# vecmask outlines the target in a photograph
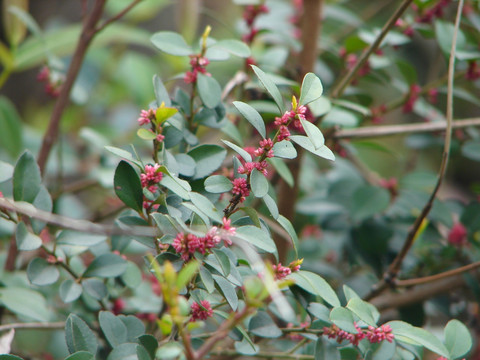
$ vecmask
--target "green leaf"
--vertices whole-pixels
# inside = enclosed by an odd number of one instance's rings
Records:
[[[188,262],[182,269],[179,273],[177,278],[176,283],[177,288],[181,289],[186,286],[191,281],[198,271],[200,264],[198,261],[193,260],[193,261]]]
[[[107,253],[99,256],[94,259],[87,268],[84,273],[82,277],[100,277],[105,278],[114,277],[122,275],[125,271],[127,267],[127,263],[121,256],[111,253]]]
[[[464,156],[472,160],[476,161],[480,161],[480,141],[472,140],[468,140],[463,144],[461,149]]]
[[[279,90],[273,81],[260,69],[254,65],[251,65],[252,68],[258,78],[265,89],[272,97],[278,107],[281,114],[285,113],[285,109],[282,97]]]
[[[201,266],[199,270],[199,274],[202,281],[205,286],[206,290],[210,293],[212,293],[215,289],[214,279],[213,279],[212,275],[205,267]]]
[[[179,34],[174,32],[166,31],[161,31],[163,32],[158,32],[152,35],[150,39],[154,46],[164,52],[172,55],[181,56],[187,56],[193,53],[192,48],[188,45],[183,37]]]
[[[26,226],[23,222],[19,222],[17,226],[15,234],[17,249],[23,251],[28,251],[35,250],[41,247],[42,241],[40,237],[29,232]]]
[[[455,27],[453,23],[448,22],[436,19],[435,24],[435,31],[436,39],[440,47],[445,54],[450,54],[451,50],[453,36],[455,31]],[[460,50],[466,47],[466,39],[465,35],[461,29],[458,29],[456,44],[456,49]]]
[[[241,210],[247,214],[250,219],[256,227],[261,228],[261,225],[257,211],[254,208],[250,207],[241,207],[240,210]]]
[[[95,357],[92,353],[85,351],[78,351],[65,358],[65,360],[94,360],[95,358]]]
[[[251,190],[255,196],[260,198],[264,196],[268,193],[269,186],[268,181],[265,176],[261,172],[256,169],[253,169],[252,173],[251,171],[250,182]]]
[[[121,278],[124,284],[128,287],[133,289],[139,286],[142,281],[142,273],[138,267],[134,262],[128,260],[127,264],[127,268],[123,274],[122,273]]]
[[[378,318],[378,312],[373,305],[366,302],[359,298],[351,298],[346,307],[354,313],[363,321],[367,324],[375,327],[377,326],[376,321],[377,316]]]
[[[19,158],[15,166],[13,177],[13,196],[15,201],[24,201],[32,204],[41,188],[41,176],[39,167],[32,153],[27,150]]]
[[[108,311],[101,311],[99,314],[99,322],[101,329],[112,348],[114,348],[123,343],[127,342],[127,329],[124,323],[115,315]]]
[[[212,76],[208,76],[202,73],[198,73],[197,78],[197,88],[200,98],[205,106],[208,108],[213,109],[219,105],[221,101],[221,94],[222,90],[218,82]]]
[[[362,221],[371,217],[374,215],[383,211],[387,208],[390,202],[390,195],[387,189],[369,185],[358,188],[354,193],[352,199],[351,211],[352,217],[355,221]]]
[[[161,106],[163,102],[167,108],[171,106],[171,100],[167,90],[166,89],[162,81],[159,76],[155,74],[153,77],[153,83],[157,106]]]
[[[241,57],[246,58],[250,56],[251,52],[248,46],[243,42],[238,40],[228,39],[226,40],[221,40],[216,42],[216,43],[209,47],[209,49],[212,48],[220,48],[227,51],[232,54]]]
[[[7,354],[1,354],[0,356],[0,360],[24,360],[24,359],[15,355]]]
[[[236,234],[235,236],[250,243],[251,244],[269,253],[277,253],[276,245],[269,235],[268,235],[261,229],[257,227],[250,225],[239,227],[236,230]]]
[[[50,319],[50,312],[47,307],[45,299],[39,292],[28,289],[16,287],[0,288],[0,302],[9,310],[19,316],[26,317],[35,320],[35,321],[46,322]]]
[[[34,285],[41,286],[50,285],[54,283],[58,280],[59,276],[59,271],[55,265],[51,264],[42,258],[35,258],[31,260],[27,268],[27,276],[30,282]]]
[[[0,148],[2,148],[13,158],[17,157],[23,147],[22,130],[22,122],[13,104],[7,98],[2,96],[0,99]]]
[[[107,360],[139,360],[137,356],[137,350],[138,344],[136,343],[130,342],[128,343],[124,343],[114,348],[110,353],[107,358]]]
[[[312,315],[320,320],[326,324],[331,324],[330,317],[330,309],[326,306],[324,304],[318,303],[312,302],[314,303],[310,303],[307,309],[308,312]]]
[[[252,158],[250,154],[242,148],[226,140],[220,140],[228,146],[233,150],[239,154],[246,162],[252,162]]]
[[[315,148],[311,141],[308,137],[299,135],[293,135],[289,137],[291,140],[305,149],[310,152],[320,157],[333,161],[335,160],[335,157],[333,153],[328,147],[324,145],[317,149],[315,149]]]
[[[222,164],[226,156],[227,152],[223,147],[216,145],[200,145],[188,152],[188,155],[192,157],[195,161],[197,165],[193,179],[194,180],[203,178],[209,175],[218,169]]]
[[[450,359],[450,355],[446,347],[433,335],[427,331],[421,328],[415,327],[407,323],[400,321],[392,321],[387,323],[392,329],[392,334],[393,333],[397,341],[408,342],[406,343],[421,345],[439,355]]]
[[[343,285],[343,289],[347,302],[352,299],[355,298],[360,298],[360,296],[353,290],[348,286],[347,285]]]
[[[296,232],[293,226],[289,220],[285,217],[282,215],[278,215],[280,216],[276,219],[279,224],[286,230],[292,241],[292,243],[295,253],[295,257],[298,258],[298,254],[299,240],[297,236]]]
[[[62,282],[62,283],[59,290],[59,295],[63,302],[68,303],[72,302],[76,300],[81,296],[82,292],[82,286],[75,281],[71,279],[67,279]]]
[[[41,185],[39,191],[32,204],[36,209],[45,211],[46,212],[51,212],[53,207],[52,199],[47,189],[44,185]],[[36,219],[31,219],[31,223],[32,229],[37,235],[43,230],[46,225],[47,224]]]
[[[114,177],[114,187],[116,195],[129,207],[140,213],[143,209],[143,193],[140,178],[132,166],[126,161],[122,160],[117,166]]]
[[[336,294],[329,284],[321,277],[317,274],[310,272],[301,270],[296,272],[289,275],[289,278],[294,280],[296,285],[300,287],[308,292],[320,297],[328,303],[333,307],[340,307],[341,305],[339,300]]]
[[[268,164],[269,163],[274,167],[277,172],[286,183],[291,187],[293,187],[294,183],[294,179],[292,174],[290,170],[286,164],[281,160],[277,158],[271,158],[267,159]]]
[[[260,135],[264,138],[266,137],[266,130],[264,121],[260,114],[250,105],[243,102],[238,101],[234,101],[233,104],[236,108],[253,127],[257,130]]]
[[[139,166],[136,160],[129,151],[128,151],[118,148],[110,146],[105,146],[105,149],[111,153],[122,158],[127,160]]]
[[[211,219],[220,223],[222,223],[222,217],[223,217],[221,213],[213,204],[208,198],[196,192],[190,193],[191,202],[198,208],[206,215]]]
[[[138,338],[141,336],[145,334],[145,326],[141,320],[135,316],[133,315],[129,315],[127,316],[123,315],[119,315],[118,318],[123,322],[126,327],[127,331],[127,341],[130,342],[137,342]]]
[[[102,300],[107,296],[108,292],[108,291],[104,283],[104,282],[99,279],[95,278],[90,278],[82,281],[82,286],[85,292],[94,298],[98,300]]]
[[[151,359],[155,359],[155,353],[158,347],[158,343],[157,339],[153,336],[149,334],[147,334],[139,337],[138,339],[141,345],[147,350],[149,354]]]
[[[222,193],[229,192],[233,187],[232,183],[231,182],[227,177],[220,175],[214,175],[205,179],[204,183],[204,187],[207,192],[214,193]]]
[[[341,307],[335,307],[330,313],[329,319],[336,325],[341,329],[348,332],[352,334],[356,334],[358,332],[354,325],[354,319],[351,311],[345,308]]]
[[[455,319],[449,321],[446,326],[444,330],[445,345],[450,353],[452,359],[462,358],[469,352],[472,347],[472,338],[470,333],[467,327],[462,323]]]
[[[297,152],[295,148],[290,141],[286,140],[282,140],[284,141],[276,142],[274,145],[272,149],[275,157],[278,158],[293,159],[297,157]]]
[[[103,235],[99,235],[84,233],[76,231],[70,230],[64,230],[57,236],[57,245],[68,245],[77,246],[92,247],[97,245],[107,240],[107,236]]]
[[[181,346],[176,342],[172,342],[172,341],[165,344],[158,348],[155,359],[162,360],[170,360],[177,359],[183,352],[183,350]]]
[[[256,315],[253,317],[251,319],[248,326],[248,330],[253,334],[265,338],[277,338],[282,336],[282,332],[275,323],[270,316],[266,312],[262,311],[258,311]]]
[[[322,133],[319,128],[312,123],[306,120],[301,120],[301,123],[303,127],[315,150],[317,150],[323,146],[324,146],[324,137]]]
[[[322,96],[323,91],[323,87],[321,82],[319,78],[315,74],[310,72],[306,74],[303,80],[301,88],[301,93],[299,101],[299,105],[306,105],[316,100]]]
[[[170,190],[174,193],[179,196],[183,199],[188,200],[190,199],[190,195],[189,190],[185,189],[184,185],[188,184],[188,182],[184,183],[184,180],[178,178],[168,173],[166,173],[163,177],[160,183],[160,185],[165,187]]]
[[[213,274],[212,276],[215,282],[218,286],[219,290],[225,298],[232,309],[232,310],[236,311],[236,310],[238,306],[238,297],[235,290],[235,286],[233,285],[227,280],[223,277],[218,275]]]
[[[137,136],[142,139],[144,140],[151,141],[157,138],[155,133],[144,128],[141,128],[137,130]]]
[[[158,227],[164,235],[170,235],[177,236],[175,235],[179,232],[176,226],[176,222],[168,215],[167,215],[160,213],[154,213],[150,215],[155,221]]]
[[[97,340],[92,330],[88,326],[81,318],[76,315],[72,313],[67,319],[65,326],[65,334],[67,346],[70,354],[72,354],[78,351],[86,351],[96,355],[98,345]]]
[[[277,219],[279,216],[279,211],[276,202],[270,195],[266,194],[262,199],[267,207],[271,215],[274,219]]]
[[[0,161],[0,183],[8,180],[12,178],[13,177],[14,167],[6,162]]]

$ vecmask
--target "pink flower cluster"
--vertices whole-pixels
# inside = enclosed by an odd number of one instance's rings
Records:
[[[420,12],[415,21],[421,23],[431,23],[435,18],[439,18],[443,17],[443,14],[444,8],[448,6],[451,2],[451,0],[440,0],[434,5],[430,8],[424,11]],[[418,11],[418,7],[414,5],[411,7]]]
[[[197,54],[199,55],[190,55],[191,61],[190,59],[191,71],[186,71],[184,78],[184,82],[188,84],[189,83],[196,83],[198,74],[199,72],[208,76],[212,75],[206,71],[206,67],[210,62],[207,58],[202,56],[203,55]]]
[[[248,175],[254,170],[252,169],[257,169],[258,171],[263,173],[266,177],[268,173],[267,169],[268,163],[264,160],[265,161],[257,162],[246,162],[243,166],[239,166],[238,169],[238,173],[240,174],[244,174]]]
[[[387,108],[385,104],[383,104],[377,107],[373,107],[370,109],[371,113],[371,115],[372,123],[377,124],[383,122],[383,115],[387,112]]]
[[[241,195],[240,203],[241,202],[243,202],[247,196],[248,197],[250,194],[250,190],[246,180],[246,178],[237,178],[232,181],[233,186],[232,193],[236,195]]]
[[[137,120],[140,126],[144,125],[149,124],[155,119],[155,111],[152,109],[148,109],[150,110],[141,110],[140,116]]]
[[[278,127],[278,131],[277,138],[278,141],[289,140],[289,136],[291,135],[289,130],[289,126],[293,124],[296,129],[303,129],[303,126],[301,124],[301,120],[306,120],[307,107],[302,105],[293,110],[287,111],[280,117],[275,117],[274,125]]]
[[[474,81],[480,78],[480,68],[477,63],[476,61],[472,60],[473,61],[469,61],[468,68],[466,74],[466,79],[469,80]]]
[[[284,266],[280,263],[276,265],[272,265],[272,268],[274,272],[275,280],[282,280],[293,272],[299,271],[303,260],[295,260],[290,263],[288,267]]]
[[[64,80],[63,76],[56,72],[52,72],[48,66],[43,66],[37,76],[37,80],[40,82],[44,82],[45,84],[44,88],[46,93],[52,97],[58,97]]]
[[[252,43],[259,30],[253,26],[255,20],[260,14],[268,13],[269,9],[266,5],[262,4],[263,5],[250,5],[246,6],[243,15],[244,20],[245,20],[248,27],[248,32],[242,36],[242,39],[245,43],[250,44]]]
[[[383,325],[377,328],[370,326],[368,328],[365,332],[355,322],[354,325],[357,330],[357,334],[352,334],[340,329],[335,325],[330,326],[332,327],[324,327],[323,334],[332,339],[336,339],[339,344],[344,340],[346,340],[355,346],[358,346],[359,342],[365,338],[371,343],[379,343],[385,340],[391,343],[394,339],[394,335],[390,326],[388,325]]]
[[[194,302],[192,303],[191,308],[192,312],[191,319],[192,322],[198,320],[205,320],[213,315],[213,311],[210,304],[207,300],[203,300],[199,302],[201,303]]]
[[[414,106],[419,97],[421,91],[421,87],[417,84],[412,84],[411,86],[410,84],[410,89],[407,100],[406,101],[403,107],[403,112],[406,113],[412,112],[414,108]]]
[[[188,261],[193,255],[197,251],[202,254],[204,254],[209,250],[213,248],[223,240],[225,245],[225,246],[233,244],[230,237],[235,235],[236,229],[235,227],[231,227],[231,220],[224,218],[223,221],[223,229],[219,229],[218,227],[214,226],[207,232],[205,236],[199,237],[193,234],[178,233],[172,244],[172,245],[176,252],[181,255],[181,257],[184,261]]]
[[[144,173],[140,174],[142,188],[143,187],[145,187],[152,192],[155,192],[157,189],[156,183],[157,184],[161,181],[163,177],[163,173],[159,171],[158,171],[160,167],[159,163],[154,165],[146,165],[144,169]]]
[[[255,156],[260,156],[264,154],[265,154],[266,157],[270,158],[274,156],[273,149],[273,142],[270,138],[266,138],[268,139],[261,140],[259,144],[260,144],[260,147],[255,150],[254,153]]]
[[[448,243],[454,246],[459,246],[459,247],[467,244],[467,230],[463,224],[459,222],[456,222],[450,230],[448,236]]]

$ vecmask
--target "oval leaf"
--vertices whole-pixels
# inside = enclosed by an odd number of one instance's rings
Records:
[[[173,55],[180,56],[187,56],[193,53],[191,47],[187,44],[185,40],[180,34],[174,32],[166,31],[154,33],[150,39],[154,46],[166,53]]]
[[[258,131],[260,135],[264,138],[266,137],[266,130],[264,121],[260,114],[251,106],[243,102],[238,101],[234,101],[233,104],[237,109],[254,128]]]
[[[78,351],[86,351],[96,355],[98,344],[95,335],[85,322],[81,318],[74,314],[70,314],[66,321],[65,328],[65,334],[67,346],[70,353],[72,354]]]
[[[143,195],[141,183],[138,175],[131,165],[127,162],[122,160],[117,166],[114,177],[114,187],[116,195],[129,207],[139,212],[143,211]]]
[[[299,105],[305,105],[316,100],[322,96],[323,91],[323,87],[321,82],[319,78],[315,74],[310,72],[306,74],[303,80],[301,88],[301,93],[299,101]]]
[[[211,193],[222,193],[229,192],[232,188],[233,186],[231,182],[227,177],[220,175],[214,175],[205,179],[204,186],[206,191],[210,192]]]
[[[340,307],[341,305],[339,300],[336,294],[329,284],[321,277],[317,274],[310,272],[301,270],[292,274],[288,277],[294,280],[296,285],[309,292],[322,298],[333,307]]]
[[[106,278],[119,276],[123,274],[127,267],[127,263],[121,256],[111,253],[107,253],[101,255],[94,259],[84,272],[83,277],[102,277]]]
[[[39,286],[43,286],[53,284],[58,280],[59,276],[59,271],[55,265],[51,264],[42,258],[34,258],[29,264],[27,268],[27,276],[30,282],[35,285]]]
[[[285,110],[283,100],[279,90],[273,81],[260,69],[254,65],[251,65],[252,68],[258,78],[265,89],[272,97],[280,111],[281,114],[283,114]]]
[[[250,181],[251,189],[252,191],[255,196],[261,198],[267,195],[269,187],[268,181],[265,176],[261,172],[256,169],[252,169],[254,170],[251,172]]]
[[[197,87],[199,95],[204,105],[208,108],[213,109],[218,106],[221,100],[221,94],[222,90],[219,84],[213,77],[200,73],[198,73],[197,78]]]

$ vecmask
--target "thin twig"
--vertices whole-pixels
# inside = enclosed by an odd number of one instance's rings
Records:
[[[450,270],[437,274],[423,277],[419,278],[403,280],[399,280],[395,282],[396,287],[406,287],[418,285],[432,282],[440,280],[446,278],[458,275],[475,269],[480,267],[480,261],[474,263]]]
[[[103,22],[103,24],[102,24],[95,29],[97,33],[101,31],[107,26],[113,22],[117,21],[121,18],[140,2],[142,1],[140,0],[134,0],[134,1],[121,11],[119,13]]]
[[[13,329],[39,329],[43,330],[50,329],[54,330],[57,329],[61,329],[65,327],[65,322],[59,322],[47,323],[35,322],[33,323],[14,323],[2,325],[0,325],[0,331],[3,331]]]
[[[408,233],[404,244],[401,250],[398,254],[385,273],[383,278],[365,298],[368,300],[381,293],[387,286],[395,284],[395,281],[404,259],[412,246],[415,240],[418,231],[432,207],[438,191],[443,181],[446,172],[450,151],[450,144],[452,135],[453,105],[453,93],[454,71],[456,48],[456,44],[464,0],[460,0],[458,5],[450,55],[448,71],[447,109],[446,114],[447,123],[444,148],[439,172],[436,185],[422,211],[415,221],[412,227]]]
[[[446,130],[447,126],[447,122],[432,122],[430,123],[416,123],[396,125],[371,126],[352,129],[340,129],[335,131],[331,137],[335,139],[343,139],[347,138],[352,139],[370,138],[404,134],[421,133],[441,131]],[[480,126],[480,118],[468,118],[466,119],[456,120],[452,122],[452,129],[456,129],[474,126]]]
[[[384,26],[373,43],[363,52],[358,60],[355,64],[340,80],[331,92],[331,96],[332,100],[341,96],[348,85],[354,80],[355,76],[360,68],[365,64],[368,59],[379,47],[384,38],[393,27],[395,23],[405,11],[409,7],[413,0],[404,0],[401,5],[397,8],[395,12],[390,18]]]
[[[264,352],[259,352],[254,355],[255,358],[274,359],[279,359],[300,360],[315,360],[315,355],[293,354],[289,354],[282,352],[276,352],[266,351]],[[229,357],[242,355],[234,350],[224,350],[222,351],[215,351],[211,352],[212,355]]]
[[[147,226],[129,226],[119,227],[110,225],[106,225],[94,223],[84,220],[78,220],[54,214],[37,209],[33,205],[23,202],[14,202],[4,198],[0,198],[0,209],[5,209],[9,211],[13,211],[41,221],[47,223],[57,226],[61,228],[79,231],[85,233],[107,235],[123,235],[142,236],[157,237],[161,235],[158,229]]]

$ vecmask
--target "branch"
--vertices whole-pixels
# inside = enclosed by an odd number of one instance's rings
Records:
[[[356,63],[340,80],[337,84],[332,91],[330,98],[333,99],[337,98],[341,96],[348,85],[353,81],[355,76],[358,71],[366,62],[370,56],[372,54],[378,49],[381,43],[385,37],[395,24],[395,23],[405,11],[409,6],[413,0],[404,0],[387,22],[384,26],[379,34],[375,40],[362,54]]]
[[[252,356],[255,358],[274,359],[280,359],[301,360],[313,360],[316,358],[312,355],[296,354],[288,354],[284,352],[273,352],[270,351],[266,352],[259,352]],[[222,351],[215,351],[211,352],[212,355],[221,356],[233,357],[241,355],[239,353],[233,350],[224,350]]]
[[[130,226],[120,227],[108,225],[104,225],[90,222],[85,220],[78,220],[54,214],[37,209],[33,205],[23,202],[16,202],[10,201],[5,198],[0,198],[0,209],[16,212],[27,216],[62,228],[74,230],[86,233],[106,235],[124,235],[141,236],[158,237],[160,234],[157,228],[145,226]]]
[[[432,282],[436,281],[461,274],[475,269],[480,267],[480,261],[474,263],[450,270],[434,275],[419,278],[403,280],[399,280],[395,282],[396,287],[406,287],[418,285]]]
[[[334,139],[343,139],[347,138],[354,139],[369,138],[403,134],[420,133],[442,131],[447,128],[447,122],[434,122],[432,123],[417,123],[396,125],[371,126],[352,129],[340,129],[335,131],[331,137]],[[474,126],[480,126],[480,118],[468,118],[466,119],[456,120],[452,122],[452,129],[456,129]]]
[[[96,33],[100,32],[101,31],[110,24],[120,19],[142,0],[134,0],[134,1],[116,15],[110,18],[105,21],[101,25],[96,28]]]
[[[43,323],[39,322],[35,322],[33,323],[14,323],[2,325],[0,325],[0,331],[3,331],[13,329],[50,329],[54,330],[57,329],[61,329],[65,327],[65,322]]]
[[[447,122],[444,149],[442,155],[442,159],[436,185],[428,201],[425,205],[420,214],[416,219],[412,227],[408,233],[404,244],[401,250],[389,267],[380,283],[375,286],[371,293],[366,296],[367,300],[380,293],[389,285],[394,285],[395,281],[404,259],[412,246],[415,240],[418,231],[421,225],[433,206],[433,202],[445,176],[447,166],[450,152],[450,144],[452,135],[453,101],[454,63],[455,65],[456,44],[464,0],[460,0],[458,5],[454,31],[450,55],[448,73],[447,107],[446,116]]]

